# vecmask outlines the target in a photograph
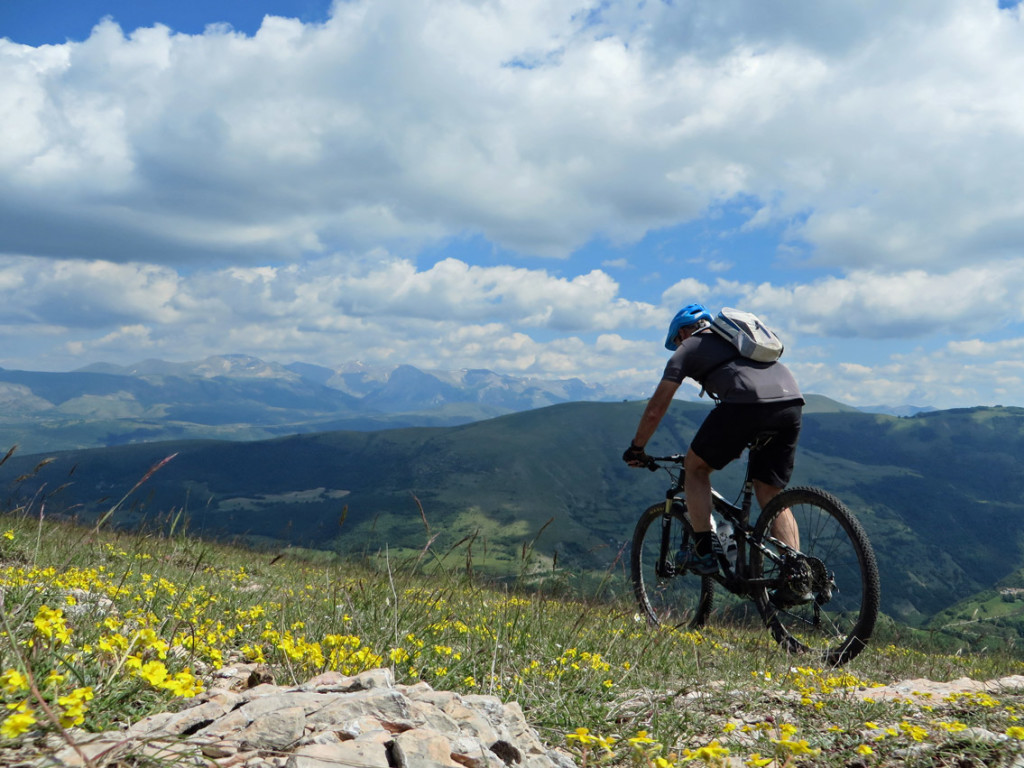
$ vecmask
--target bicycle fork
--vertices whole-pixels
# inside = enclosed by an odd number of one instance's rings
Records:
[[[661,531],[659,553],[656,565],[656,574],[661,578],[667,578],[675,575],[675,567],[672,557],[673,553],[672,548],[672,506],[675,501],[674,495],[670,493],[666,498],[664,510],[661,519]],[[684,523],[683,528],[683,542],[688,535]]]

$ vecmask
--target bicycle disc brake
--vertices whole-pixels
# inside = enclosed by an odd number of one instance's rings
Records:
[[[659,559],[655,569],[656,575],[661,579],[671,579],[678,575],[677,571],[673,562],[667,558],[663,560]]]

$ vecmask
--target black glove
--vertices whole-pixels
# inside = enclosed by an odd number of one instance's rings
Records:
[[[644,448],[637,446],[631,442],[630,446],[624,453],[622,457],[624,462],[634,467],[649,466],[651,462],[651,458],[645,453]]]

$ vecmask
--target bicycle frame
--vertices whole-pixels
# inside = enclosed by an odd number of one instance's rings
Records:
[[[782,558],[759,541],[753,541],[750,517],[754,495],[753,482],[748,461],[739,507],[728,501],[717,491],[712,489],[712,510],[732,523],[737,547],[735,564],[730,563],[724,551],[719,553],[720,573],[711,577],[733,594],[749,597],[758,590],[775,588],[778,584],[776,579],[750,579],[746,546],[756,546],[767,558],[780,563]],[[682,465],[683,456],[679,454],[667,457],[651,457],[658,462],[670,462],[678,465],[678,474],[666,468],[674,482],[666,492],[665,508],[662,517],[662,533],[660,545],[659,569],[671,563],[671,551],[670,530],[672,518],[672,505],[679,502],[685,506],[685,469]],[[789,547],[771,537],[770,542],[781,551],[794,552]]]
[[[686,566],[687,550],[693,543],[693,530],[686,503],[684,456],[651,457],[645,464],[651,470],[664,469],[672,480],[663,501],[647,508],[637,520],[631,546],[631,579],[639,605],[653,627],[663,623],[700,629],[715,609],[714,584],[743,600],[751,600],[774,639],[788,651],[796,653],[815,652],[829,665],[845,664],[863,649],[873,632],[879,609],[879,582],[874,553],[860,523],[838,498],[819,488],[804,486],[786,488],[758,513],[753,510],[755,487],[749,454],[741,494],[733,503],[711,489],[712,519],[719,522],[715,551],[720,565],[715,573],[702,575]],[[725,601],[725,611],[741,621],[751,614],[732,600]],[[763,433],[752,443],[755,447],[772,436]],[[723,520],[732,525],[732,538],[727,537]],[[736,556],[732,562],[729,554],[735,540]],[[695,576],[675,583],[676,576]]]

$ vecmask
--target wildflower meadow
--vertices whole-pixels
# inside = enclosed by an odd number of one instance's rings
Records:
[[[204,541],[184,534],[133,533],[47,520],[21,512],[0,516],[0,764],[13,764],[88,732],[114,728],[153,713],[181,707],[207,687],[211,673],[231,663],[258,662],[281,683],[299,683],[329,669],[348,674],[388,666],[399,683],[427,682],[436,689],[490,694],[518,702],[544,742],[565,750],[579,766],[764,766],[1011,765],[1024,751],[1024,690],[875,701],[868,693],[899,680],[994,679],[1024,673],[1024,663],[1010,651],[936,652],[911,632],[884,626],[878,641],[846,668],[824,669],[781,651],[765,632],[713,623],[701,633],[646,626],[626,596],[584,600],[549,595],[542,582],[500,584],[483,582],[461,563],[433,556],[428,547],[404,561],[382,554],[356,563],[309,551],[261,552]]]

